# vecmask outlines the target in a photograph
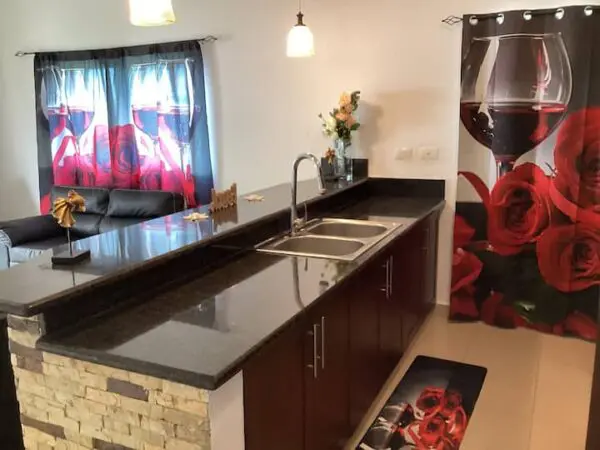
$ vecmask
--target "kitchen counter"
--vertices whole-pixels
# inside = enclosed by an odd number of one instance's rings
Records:
[[[441,197],[400,197],[387,195],[379,189],[374,189],[370,197],[326,215],[348,218],[392,221],[403,225],[355,260],[350,263],[323,259],[284,257],[256,253],[241,244],[235,250],[244,256],[209,274],[176,286],[135,306],[96,321],[45,336],[36,344],[39,348],[52,353],[145,374],[209,390],[215,390],[241,369],[242,364],[287,325],[305,313],[327,293],[340,285],[419,221],[443,208],[444,202]]]
[[[39,258],[0,272],[0,311],[27,317],[41,313],[67,300],[88,301],[98,287],[127,278],[130,274],[162,265],[167,265],[182,254],[194,251],[235,233],[260,221],[264,221],[288,211],[290,202],[290,183],[254,192],[264,197],[264,201],[250,203],[240,198],[238,205],[233,214],[229,211],[217,214],[209,220],[198,224],[185,221],[183,217],[194,211],[208,213],[207,206],[152,220],[78,241],[74,243],[74,249],[90,249],[91,260],[72,267],[52,268],[51,255],[68,250],[65,246],[46,251]],[[364,178],[349,182],[328,183],[324,194],[319,194],[315,179],[301,182],[298,187],[298,203],[320,201],[365,183],[368,179]]]

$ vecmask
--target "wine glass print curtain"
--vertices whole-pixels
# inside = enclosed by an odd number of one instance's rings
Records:
[[[507,12],[478,20],[468,14],[464,19],[460,115],[459,178],[455,219],[450,318],[461,321],[482,320],[489,324],[507,328],[526,327],[561,335],[572,335],[591,340],[596,340],[600,276],[600,45],[600,11],[577,6],[548,10]]]
[[[189,207],[209,202],[213,179],[208,135],[202,51],[198,41],[185,42],[104,50],[37,54],[35,60],[39,173],[42,213],[50,209],[50,190],[53,185],[79,186],[171,191],[184,194]]]

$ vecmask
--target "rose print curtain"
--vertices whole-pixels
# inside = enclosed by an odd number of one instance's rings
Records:
[[[460,120],[459,180],[456,209],[450,319],[463,321],[482,320],[489,324],[507,328],[526,327],[561,335],[572,335],[591,340],[596,340],[600,276],[600,10],[590,7],[566,7],[552,10],[514,11],[480,17],[464,16]]]
[[[42,213],[48,212],[50,190],[53,185],[80,186],[172,191],[184,194],[188,206],[209,202],[213,179],[208,136],[202,52],[198,41],[172,43],[104,50],[36,54],[35,63],[39,175]]]

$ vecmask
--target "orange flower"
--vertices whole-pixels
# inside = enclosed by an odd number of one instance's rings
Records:
[[[346,122],[350,116],[350,115],[342,111],[339,111],[335,116],[336,119],[341,121]]]
[[[351,104],[351,96],[349,93],[345,92],[340,96],[339,104],[342,108],[349,104]]]
[[[342,107],[342,111],[347,112],[345,113],[350,114],[354,111],[354,107],[352,103],[349,103]]]
[[[356,123],[356,119],[350,114],[345,122],[347,127],[350,128]]]

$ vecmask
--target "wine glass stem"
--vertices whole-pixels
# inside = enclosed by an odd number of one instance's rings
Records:
[[[497,180],[509,172],[513,170],[515,163],[515,161],[497,161]]]

